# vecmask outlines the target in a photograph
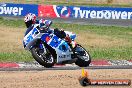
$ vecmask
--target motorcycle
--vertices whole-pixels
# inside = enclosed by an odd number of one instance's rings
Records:
[[[76,44],[76,45],[73,49],[70,44],[63,39],[62,39],[58,37],[53,33],[51,33],[41,32],[38,27],[37,29],[38,24],[35,24],[32,30],[26,35],[25,36],[23,40],[23,43],[25,47],[25,49],[30,51],[34,59],[41,65],[48,68],[54,66],[54,64],[69,64],[74,63],[79,66],[81,67],[85,67],[90,65],[89,64],[91,63],[91,58],[89,52],[85,51],[87,50],[81,46],[82,45]],[[76,35],[68,31],[65,31],[66,35],[67,33],[73,42],[74,41],[76,37]]]

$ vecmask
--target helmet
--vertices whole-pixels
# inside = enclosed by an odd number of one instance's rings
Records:
[[[46,30],[51,26],[52,22],[53,21],[41,19],[39,22],[39,26],[41,29],[45,29]]]
[[[27,28],[31,26],[33,24],[35,24],[36,20],[36,15],[32,13],[29,13],[25,16],[24,21],[25,23]]]

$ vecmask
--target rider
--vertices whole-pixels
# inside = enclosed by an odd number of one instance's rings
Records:
[[[43,19],[37,20],[35,19],[37,18],[35,14],[31,13],[30,13],[25,16],[24,21],[26,25],[27,29],[25,35],[26,36],[33,28],[34,24],[39,24],[39,27],[40,31],[50,32],[54,32],[55,35],[62,39],[64,39],[72,45],[72,48],[76,47],[75,46],[75,42],[72,42],[71,38],[63,31],[65,30],[59,30],[58,28],[54,29],[48,28],[51,26],[52,22],[53,21]]]

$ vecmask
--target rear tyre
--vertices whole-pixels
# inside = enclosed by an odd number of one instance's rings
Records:
[[[76,55],[77,59],[75,63],[77,65],[81,67],[85,67],[89,66],[89,65],[91,62],[91,56],[90,55],[81,45],[77,44],[77,46],[76,46],[74,51],[75,53],[75,57]]]
[[[31,51],[33,58],[41,65],[45,67],[49,68],[53,66],[55,62],[55,58],[53,54],[54,53],[51,53],[49,48],[45,47],[46,53],[44,53],[42,49],[41,49],[37,46],[36,46],[32,48]]]

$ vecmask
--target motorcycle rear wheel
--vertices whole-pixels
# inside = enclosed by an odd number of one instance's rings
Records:
[[[75,54],[75,55],[77,58],[76,62],[74,63],[80,67],[85,67],[89,66],[89,65],[91,62],[91,57],[88,51],[85,51],[87,50],[80,45],[78,43],[74,50]]]

